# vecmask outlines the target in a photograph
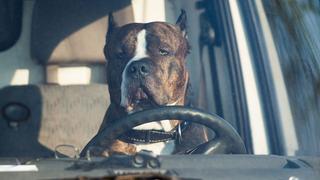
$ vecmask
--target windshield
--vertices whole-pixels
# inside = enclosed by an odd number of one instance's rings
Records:
[[[118,120],[140,111],[166,106],[179,106],[192,107],[219,116],[234,128],[249,154],[306,155],[320,155],[320,50],[320,4],[318,0],[259,0],[247,2],[230,0],[146,1],[133,0],[119,1],[97,1],[5,0],[1,0],[0,6],[0,157],[54,157],[55,152],[59,157],[76,156],[94,136],[105,128],[114,125]],[[217,137],[222,133],[212,131],[207,127],[185,123],[177,119],[173,121],[160,121],[156,123],[139,126],[129,134],[112,145],[118,151],[132,154],[144,149],[153,151],[157,154],[182,154],[192,151],[201,144]],[[155,146],[143,144],[150,141],[161,142]],[[144,133],[148,130],[148,138]]]

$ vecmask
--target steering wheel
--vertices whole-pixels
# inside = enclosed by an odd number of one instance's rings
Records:
[[[126,132],[134,127],[138,126],[142,124],[151,122],[155,121],[168,120],[182,120],[203,125],[214,131],[216,135],[213,139],[194,148],[191,154],[246,154],[246,149],[244,143],[242,139],[237,132],[228,122],[216,115],[206,113],[196,109],[192,108],[188,108],[180,106],[167,106],[153,109],[152,109],[134,113],[118,121],[114,124],[105,128],[101,131],[94,137],[90,141],[81,152],[81,156],[85,156],[90,146],[101,146],[101,142],[112,142]]]

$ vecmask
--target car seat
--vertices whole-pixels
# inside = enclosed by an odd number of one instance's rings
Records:
[[[38,0],[34,2],[31,29],[31,43],[30,47],[31,55],[35,62],[42,65],[46,73],[38,76],[45,76],[46,82],[41,84],[18,86],[10,86],[0,89],[0,157],[53,157],[55,148],[62,144],[71,145],[81,150],[86,144],[97,132],[110,102],[107,85],[105,79],[105,59],[103,53],[107,23],[107,16],[109,12],[114,12],[114,16],[120,24],[125,24],[133,20],[132,8],[129,0],[117,2],[101,0],[88,1],[84,0]],[[61,85],[58,78],[68,78],[59,76],[59,68],[71,67],[84,66],[92,72],[88,84],[73,85],[67,84]]]

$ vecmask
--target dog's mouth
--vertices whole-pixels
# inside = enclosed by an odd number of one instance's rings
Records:
[[[152,93],[146,87],[141,85],[141,86],[135,89],[130,91],[130,93],[127,97],[127,103],[122,105],[125,109],[125,111],[129,114],[140,111],[153,108],[160,106],[155,100],[153,97]]]

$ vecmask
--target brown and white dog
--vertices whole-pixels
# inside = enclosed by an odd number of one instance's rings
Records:
[[[161,106],[185,105],[189,78],[185,59],[189,50],[189,46],[186,37],[186,13],[182,10],[180,15],[175,25],[164,22],[138,23],[133,23],[118,27],[111,14],[109,16],[109,24],[104,51],[107,61],[107,77],[111,102],[102,124],[100,130],[127,115],[134,112],[156,107]],[[178,143],[175,139],[154,143],[132,143],[121,140],[117,140],[108,150],[130,154],[137,152],[143,149],[151,151],[156,154],[168,154],[181,152],[206,140],[204,130],[196,126],[188,125],[182,133],[182,141]],[[163,120],[163,121],[144,124],[134,128],[136,130],[161,130],[165,132],[169,132],[175,130],[180,121],[173,121]]]

